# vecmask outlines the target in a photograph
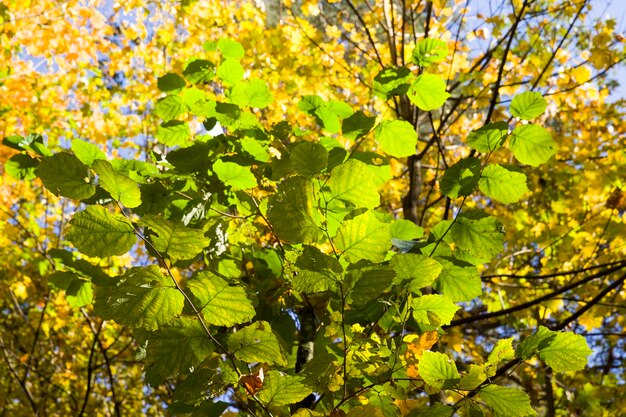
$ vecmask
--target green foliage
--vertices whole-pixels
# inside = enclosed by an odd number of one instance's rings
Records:
[[[530,400],[527,394],[520,390],[515,388],[509,388],[496,385],[488,385],[480,390],[480,397],[488,407],[494,411],[494,415],[500,417],[524,417],[538,415],[531,406]]]
[[[53,194],[77,200],[89,198],[95,193],[95,186],[91,184],[91,178],[87,168],[75,155],[65,152],[61,152],[51,156],[43,157],[36,171],[37,175],[42,181],[48,190],[50,190]]]
[[[518,125],[511,134],[510,143],[510,147],[517,160],[525,164],[536,166],[547,161],[556,153],[556,143],[552,138],[551,134],[544,128],[540,126],[532,124]]]
[[[448,48],[447,43],[441,40],[432,38],[428,38],[420,41],[416,44],[412,54],[412,59],[414,63],[422,67],[444,60],[448,53]]]
[[[164,276],[155,264],[148,267],[135,267],[128,270],[123,276],[119,277],[119,284],[112,286],[102,287],[97,294],[96,310],[103,318],[116,321],[127,326],[142,328],[150,331],[158,329],[169,323],[183,311],[184,297],[173,284],[170,278]]]
[[[468,133],[467,144],[476,151],[436,175],[443,197],[464,199],[451,217],[424,223],[429,231],[385,208],[399,178],[392,176],[391,169],[398,159],[416,155],[419,129],[402,118],[384,119],[355,110],[347,103],[306,94],[297,107],[314,118],[317,127],[292,126],[284,120],[266,131],[263,111],[275,100],[265,80],[244,77],[242,44],[224,38],[206,51],[220,56],[219,65],[203,59],[190,60],[181,74],[163,74],[156,84],[167,95],[156,102],[154,112],[163,122],[155,128],[160,155],[150,154],[150,162],[108,158],[96,145],[75,139],[70,150],[50,155],[39,136],[5,138],[5,144],[20,152],[5,167],[17,179],[39,178],[51,193],[81,201],[88,207],[73,214],[64,238],[80,252],[56,251],[49,253],[56,269],[47,276],[51,289],[63,291],[71,308],[94,306],[95,315],[132,328],[149,383],[155,388],[166,381],[176,385],[172,409],[203,415],[225,408],[212,399],[226,395],[244,402],[251,413],[305,416],[327,415],[368,416],[449,416],[464,409],[475,416],[483,406],[498,416],[522,417],[535,414],[524,391],[492,384],[501,366],[511,360],[525,361],[537,356],[557,373],[583,369],[590,351],[583,337],[542,328],[513,348],[513,339],[499,340],[485,359],[457,369],[455,359],[463,363],[463,354],[451,354],[444,342],[433,347],[448,326],[454,326],[461,302],[471,302],[483,293],[479,270],[502,252],[505,243],[502,221],[483,211],[462,206],[482,207],[485,196],[505,204],[516,202],[528,191],[527,176],[514,167],[487,161],[507,142],[519,162],[535,166],[548,160],[557,148],[549,133],[538,125],[518,124],[510,135],[506,121],[492,123]],[[374,93],[385,100],[400,98],[427,112],[442,107],[450,95],[441,76],[394,67],[383,70],[374,79]],[[429,38],[418,43],[411,58],[422,68],[446,59],[447,43]],[[545,111],[545,100],[533,92],[514,98],[510,113],[526,121]],[[120,263],[111,276],[81,256],[105,259],[131,252],[134,266]],[[443,402],[423,408],[416,398],[443,390],[458,396],[458,404]],[[219,122],[223,135],[192,135],[189,127],[199,122],[209,129]],[[320,412],[294,407],[314,392]],[[469,401],[477,393],[482,405]]]
[[[506,204],[517,202],[528,190],[526,183],[527,178],[525,174],[502,166],[498,164],[490,164],[484,168],[480,176],[479,187],[482,192],[489,197]]]
[[[242,287],[235,285],[232,286],[227,282],[221,278],[207,271],[199,271],[187,282],[187,286],[196,298],[198,307],[200,308],[207,322],[214,325],[221,326],[231,326],[238,324],[247,322],[255,316],[255,310],[251,302],[247,297],[245,291]]]
[[[412,83],[407,93],[408,98],[420,109],[426,111],[434,110],[440,108],[445,102],[450,95],[446,90],[446,83],[440,76],[432,74],[421,74]]]
[[[446,355],[438,352],[426,351],[420,360],[419,369],[421,375],[425,383],[434,388],[441,389],[451,388],[457,384],[460,379],[460,375],[454,362]]]
[[[405,157],[415,154],[417,142],[417,133],[411,124],[403,120],[393,120],[389,121],[385,120],[378,125],[375,130],[375,137],[384,151],[388,154],[395,157]]]
[[[547,107],[547,103],[540,93],[527,91],[514,97],[511,103],[510,108],[511,114],[523,120],[530,120],[535,118],[542,114]]]
[[[79,251],[87,255],[97,257],[105,257],[126,254],[136,242],[136,238],[133,226],[127,219],[122,216],[110,213],[106,208],[99,206],[88,206],[85,210],[75,214],[70,222],[70,227],[66,235],[66,237]]]

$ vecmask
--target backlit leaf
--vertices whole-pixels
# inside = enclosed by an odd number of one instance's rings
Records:
[[[497,254],[503,250],[504,240],[504,235],[500,221],[494,217],[484,217],[477,220],[460,215],[453,224],[450,230],[451,238],[461,251],[465,252],[469,255],[483,262],[488,262]]]
[[[451,388],[458,383],[460,379],[460,375],[454,362],[451,358],[444,354],[439,352],[425,351],[419,361],[419,372],[425,383],[426,383],[432,387],[440,389],[446,389]]]
[[[328,151],[321,144],[312,142],[301,142],[294,147],[290,156],[290,160],[295,171],[299,174],[306,177],[312,177],[318,174],[326,168],[328,161]]]
[[[467,142],[470,147],[480,152],[491,152],[500,148],[504,143],[508,134],[508,123],[501,121],[500,122],[492,123],[470,132],[467,138]]]
[[[482,288],[480,276],[477,269],[472,266],[459,266],[444,258],[436,258],[442,267],[440,274],[434,283],[433,286],[437,291],[445,295],[455,302],[462,301],[470,301],[482,294]]]
[[[98,176],[98,185],[111,194],[112,198],[120,202],[125,206],[131,208],[138,207],[141,203],[141,195],[138,184],[126,176],[116,172],[108,161],[104,160],[95,160],[92,167]]]
[[[314,243],[325,235],[321,227],[321,215],[317,208],[318,194],[316,187],[312,181],[302,177],[292,177],[279,184],[277,193],[269,199],[269,208],[267,216],[279,237],[284,240],[290,242]]]
[[[202,230],[194,229],[190,228],[179,222],[167,220],[157,216],[151,215],[146,215],[140,220],[139,225],[150,228],[150,232],[146,234],[149,239],[156,250],[163,255],[169,257],[174,262],[178,260],[187,260],[193,258],[200,253],[209,245],[210,241],[204,234]]]
[[[588,346],[587,342],[583,336],[575,334],[571,332],[555,332],[554,338],[550,340],[547,346],[539,348],[539,357],[556,372],[560,372],[579,371],[585,368],[588,362],[588,358],[592,351]]]
[[[159,142],[167,146],[190,146],[191,131],[187,123],[182,121],[172,120],[174,121],[165,122],[158,126],[156,136]]]
[[[224,162],[221,160],[216,160],[212,167],[213,171],[224,184],[229,186],[234,190],[242,190],[256,187],[257,183],[256,179],[249,167],[242,166],[233,162]]]
[[[181,97],[177,95],[169,95],[165,97],[158,100],[155,106],[155,113],[166,122],[175,119],[186,111],[185,106]]]
[[[445,296],[437,294],[429,294],[414,299],[412,304],[413,316],[417,322],[428,324],[435,326],[447,325],[451,322],[456,312],[460,307],[453,303],[452,300]],[[436,319],[432,318],[433,313],[436,317]]]
[[[313,391],[306,383],[306,378],[302,376],[284,374],[278,371],[271,371],[266,374],[261,390],[257,394],[259,400],[268,407],[276,406],[277,407],[296,403],[302,400]]]
[[[16,179],[21,180],[31,180],[36,178],[36,169],[39,165],[39,161],[29,156],[29,155],[20,153],[12,156],[5,164],[4,168],[7,174]]]
[[[469,196],[475,189],[479,181],[481,165],[479,160],[473,157],[469,157],[460,160],[456,163],[447,169],[441,179],[440,184],[441,192],[445,195],[453,199],[463,196]]]
[[[253,318],[255,314],[254,308],[245,291],[241,286],[231,285],[226,281],[218,276],[206,271],[199,271],[187,282],[187,286],[193,294],[198,300],[197,306],[201,309],[206,321],[210,324],[220,326],[229,326],[246,322]]]
[[[228,338],[228,348],[235,356],[238,359],[248,363],[259,362],[270,364],[286,365],[286,360],[283,354],[277,339],[268,323],[264,321],[257,321],[231,334]]]
[[[347,221],[340,227],[334,242],[337,248],[341,251],[346,260],[350,262],[355,263],[362,259],[365,259],[376,263],[384,260],[385,256],[391,245],[389,231],[389,225],[381,222],[377,219],[373,212],[368,211]]]
[[[165,377],[175,376],[179,374],[187,374],[202,361],[213,352],[214,348],[212,343],[196,317],[183,317],[176,318],[169,323],[162,326],[156,331],[136,331],[136,336],[141,345],[145,345],[147,366],[151,371],[155,371]]]
[[[510,148],[517,160],[521,163],[536,166],[549,160],[557,151],[557,145],[552,136],[546,129],[540,126],[532,124],[520,125],[513,130],[510,139]]]
[[[334,168],[327,183],[330,189],[330,196],[353,204],[357,207],[374,208],[380,204],[380,196],[377,190],[377,184],[373,178],[373,171],[364,163],[354,159],[350,159],[345,163]]]
[[[484,403],[494,411],[496,417],[519,417],[536,416],[537,414],[531,406],[530,400],[527,394],[523,391],[515,388],[511,388],[495,385],[487,385],[481,389],[479,394]]]
[[[523,93],[516,95],[511,102],[510,107],[511,114],[523,120],[530,120],[535,118],[542,114],[547,107],[547,102],[539,92],[528,91]]]
[[[95,192],[95,186],[91,184],[88,169],[76,156],[66,152],[61,152],[54,155],[42,158],[36,172],[48,190],[50,190],[53,194],[74,199],[86,199],[92,196]]]
[[[136,241],[136,238],[133,227],[129,221],[124,217],[119,215],[110,214],[108,210],[101,206],[88,206],[86,209],[75,214],[70,221],[70,227],[65,237],[81,252],[89,256],[102,257],[122,255],[129,251]]]
[[[95,160],[107,160],[106,154],[96,145],[92,143],[79,139],[73,139],[71,145],[71,149],[76,157],[84,164],[87,166],[91,166]]]
[[[417,43],[412,53],[412,60],[417,66],[424,67],[437,62],[444,60],[448,53],[448,48],[447,43],[441,40],[432,38],[426,38]]]
[[[375,128],[374,135],[383,150],[389,155],[400,158],[412,155],[416,153],[417,139],[417,133],[414,127],[407,121],[397,119],[395,120],[384,120]]]
[[[117,286],[109,287],[102,287],[97,294],[96,311],[102,318],[115,321],[121,324],[133,327],[139,327],[149,330],[155,330],[169,323],[183,311],[184,297],[181,292],[177,290],[171,278],[163,276],[157,265],[151,265],[147,267],[135,267],[130,269],[121,277]]]
[[[241,107],[265,108],[271,103],[273,102],[273,96],[266,82],[258,79],[250,79],[252,80],[241,81],[234,85],[229,96],[231,102]]]
[[[411,85],[407,93],[408,99],[420,109],[426,111],[434,110],[440,108],[445,102],[450,95],[446,90],[446,86],[445,82],[440,76],[432,74],[420,74]]]
[[[403,254],[398,254],[393,257],[390,264],[396,273],[394,280],[394,284],[402,284],[406,281],[409,281],[409,287],[411,291],[416,292],[423,288],[431,285],[439,275],[442,269],[441,264],[434,259],[423,255],[408,253]]]
[[[528,190],[526,183],[527,178],[525,174],[514,170],[508,169],[498,164],[489,164],[483,170],[479,182],[479,187],[482,192],[489,197],[506,204],[517,202]]]

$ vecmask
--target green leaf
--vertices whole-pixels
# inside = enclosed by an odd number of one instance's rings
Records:
[[[297,259],[295,263],[298,273],[291,278],[293,289],[297,291],[308,294],[335,290],[339,278],[343,270],[339,262],[336,258],[325,254],[315,247],[305,246],[301,254]]]
[[[491,408],[494,412],[495,417],[517,417],[536,416],[537,414],[531,406],[530,400],[527,394],[522,390],[495,385],[487,385],[481,389],[479,393],[481,398],[487,406]]]
[[[237,359],[250,363],[259,362],[270,364],[286,365],[287,363],[277,339],[268,323],[264,321],[257,321],[239,330],[228,337],[227,345],[230,352],[234,354]]]
[[[469,196],[474,190],[479,181],[481,166],[480,162],[477,158],[469,157],[460,160],[446,170],[440,181],[440,188],[442,193],[450,198],[455,199],[461,196]]]
[[[523,120],[530,120],[535,118],[543,113],[547,107],[547,101],[542,97],[541,93],[528,91],[515,96],[511,102],[510,107],[511,114]]]
[[[156,372],[165,377],[169,377],[188,373],[213,352],[214,347],[197,318],[181,316],[175,319],[155,331],[150,332],[144,331],[137,331],[135,335],[145,352],[147,367],[150,371]]]
[[[233,85],[242,79],[244,74],[244,70],[240,63],[238,58],[227,58],[223,61],[222,61],[217,71],[218,77],[226,84]]]
[[[292,177],[279,184],[277,192],[269,200],[268,219],[273,226],[278,236],[288,242],[309,244],[316,242],[325,235],[321,226],[322,217],[317,207],[319,197],[317,189],[312,181],[302,177]]]
[[[560,372],[579,371],[585,368],[588,362],[588,356],[593,352],[589,348],[584,337],[570,332],[554,332],[554,336],[545,347],[541,347],[539,351],[539,357],[556,372]]]
[[[36,170],[39,164],[38,160],[31,157],[29,155],[20,153],[14,155],[5,163],[4,168],[8,175],[16,179],[29,181],[37,177]]]
[[[527,178],[525,174],[517,171],[508,169],[498,164],[489,164],[483,170],[479,182],[479,188],[484,194],[493,199],[506,204],[513,203],[519,201],[524,194],[529,191],[526,184]]]
[[[374,126],[376,118],[368,116],[360,110],[343,120],[342,125],[342,132],[344,137],[355,140],[367,135]]]
[[[41,179],[46,188],[54,194],[73,199],[86,199],[95,194],[95,186],[90,183],[89,172],[86,166],[75,156],[66,152],[61,152],[54,155],[42,158],[36,172]]]
[[[455,302],[464,301],[470,301],[482,294],[481,280],[478,270],[474,267],[465,267],[456,265],[448,260],[441,258],[437,258],[438,262],[443,266],[440,274],[433,286],[437,291],[445,295]]]
[[[300,175],[307,177],[312,177],[318,174],[324,170],[328,163],[328,151],[321,144],[317,143],[304,141],[297,144],[293,149],[290,155],[290,160],[295,171]]]
[[[556,337],[556,333],[543,326],[539,326],[536,333],[522,340],[516,348],[516,357],[522,360],[527,360],[540,350],[548,346],[551,341]]]
[[[201,310],[207,322],[213,325],[222,326],[231,326],[249,321],[255,316],[255,310],[244,289],[240,286],[229,285],[229,283],[218,276],[207,271],[197,271],[187,283],[187,286],[199,302],[196,304]]]
[[[186,108],[183,101],[181,96],[176,95],[169,95],[158,100],[155,106],[155,114],[166,122],[175,119],[186,111]]]
[[[353,114],[353,110],[348,104],[337,101],[332,101],[326,102],[316,95],[309,95],[307,96],[303,96],[298,106],[299,109],[306,112],[311,115],[316,117],[317,123],[325,129],[328,133],[333,134],[338,133],[341,127],[340,121]]]
[[[503,250],[504,244],[504,235],[502,225],[498,219],[490,216],[477,219],[472,219],[461,215],[457,217],[450,230],[450,234],[452,239],[459,249],[474,258],[482,262],[488,262],[497,254]]]
[[[479,366],[474,364],[470,364],[468,371],[460,380],[458,388],[461,390],[471,391],[477,388],[487,379],[487,375],[484,370],[483,366]]]
[[[434,388],[441,389],[446,389],[451,388],[458,383],[460,379],[460,375],[454,362],[451,358],[444,354],[439,352],[425,351],[419,361],[419,372],[424,382]]]
[[[163,92],[167,92],[179,90],[185,87],[186,83],[184,79],[177,74],[169,73],[162,76],[157,79],[157,86],[159,90]]]
[[[216,102],[210,98],[205,92],[199,89],[194,87],[190,88],[186,88],[182,94],[184,104],[191,115],[206,118],[213,118],[216,114]]]
[[[490,365],[497,365],[503,362],[515,358],[515,352],[512,345],[513,338],[499,339],[491,352],[488,357],[487,362]]]
[[[412,240],[422,238],[424,231],[422,227],[417,225],[411,221],[404,219],[397,219],[390,224],[390,233],[392,239],[408,240]]]
[[[188,64],[184,70],[183,74],[188,81],[193,84],[206,83],[210,82],[215,74],[215,65],[211,62],[206,60],[200,59],[195,59],[188,63]]]
[[[230,101],[240,107],[264,108],[274,101],[273,96],[266,82],[259,79],[250,79],[252,80],[241,81],[234,85],[229,96]]]
[[[71,145],[71,149],[76,157],[84,164],[87,166],[91,166],[95,160],[107,160],[106,154],[96,145],[86,141],[78,139],[73,139]]]
[[[165,122],[158,126],[156,136],[159,142],[167,146],[188,146],[191,144],[189,140],[191,137],[191,132],[187,123],[182,121],[172,120],[174,121]]]
[[[217,44],[217,48],[221,53],[224,58],[229,58],[238,59],[243,58],[245,53],[244,49],[240,43],[236,41],[227,38],[223,38],[218,40]]]
[[[374,208],[380,204],[380,196],[377,190],[377,183],[373,177],[373,171],[364,163],[354,159],[350,159],[345,163],[336,167],[332,170],[330,178],[327,183],[330,189],[330,196],[332,199],[336,198],[353,204],[357,207]]]
[[[378,220],[373,212],[368,211],[347,221],[340,227],[334,242],[336,247],[343,252],[342,254],[348,262],[355,263],[362,259],[365,259],[375,263],[378,263],[383,261],[390,247],[389,225]]]
[[[435,294],[431,294],[415,298],[412,303],[413,315],[414,319],[419,323],[430,324],[434,326],[438,326],[450,324],[456,312],[460,307],[456,305],[453,301],[444,295]]]
[[[129,251],[136,242],[136,238],[132,224],[123,216],[110,214],[108,210],[101,206],[88,206],[85,210],[75,214],[70,221],[70,227],[66,235],[66,237],[80,252],[89,256],[98,257],[105,257],[109,256],[122,255]]]
[[[182,313],[184,302],[184,296],[175,286],[171,278],[163,276],[157,265],[151,265],[147,267],[133,267],[124,274],[116,287],[101,287],[97,293],[96,308],[96,313],[106,320],[114,320],[120,324],[135,327],[139,327],[149,330],[155,330],[167,324]]]
[[[394,269],[382,267],[376,268],[364,268],[352,271],[356,274],[356,281],[349,295],[353,306],[361,306],[372,300],[379,298],[384,291],[388,289],[395,275]]]
[[[516,126],[512,133],[510,140],[510,148],[517,160],[524,164],[536,166],[549,160],[557,151],[557,145],[548,131],[541,126],[530,124]]]
[[[256,179],[249,167],[245,167],[233,162],[223,162],[222,160],[218,160],[213,164],[212,169],[220,180],[226,185],[231,187],[234,190],[242,190],[256,187],[257,183]]]
[[[399,158],[416,154],[417,139],[418,139],[416,130],[410,123],[404,120],[397,119],[395,120],[383,120],[376,128],[374,132],[375,138],[386,153],[392,156]]]
[[[270,159],[270,155],[267,150],[267,143],[251,137],[245,137],[240,140],[240,144],[243,150],[247,153],[257,161],[262,162],[266,162]]]
[[[391,67],[384,69],[375,76],[373,89],[375,95],[384,100],[388,100],[394,96],[400,96],[406,94],[410,84],[414,78],[412,72],[406,67]]]
[[[426,111],[434,110],[440,108],[445,102],[450,95],[446,90],[446,83],[441,77],[433,74],[420,74],[411,85],[407,93],[408,99],[420,109]]]
[[[150,232],[146,234],[155,249],[165,256],[168,256],[174,263],[178,260],[187,260],[192,259],[204,250],[210,243],[210,239],[206,238],[202,230],[194,229],[184,226],[184,224],[176,221],[170,221],[154,215],[147,215],[140,219],[139,225],[150,228]]]
[[[98,183],[103,189],[110,193],[113,199],[119,201],[125,206],[129,208],[138,207],[141,203],[141,193],[138,184],[130,178],[115,171],[109,162],[105,160],[96,160],[93,164],[93,168],[98,176]]]
[[[48,283],[58,289],[65,291],[66,300],[71,307],[75,308],[82,307],[91,303],[93,299],[93,287],[91,282],[72,272],[66,271],[56,271],[48,277]]]
[[[412,53],[412,62],[421,67],[424,67],[437,62],[444,60],[448,53],[448,48],[447,43],[441,40],[430,38],[426,38],[417,43]]]
[[[312,388],[306,384],[306,379],[304,376],[284,374],[276,370],[272,370],[266,374],[262,388],[257,395],[258,399],[267,407],[278,407],[296,403],[302,400],[312,392]]]
[[[41,156],[52,156],[51,152],[44,144],[42,135],[37,134],[30,134],[25,137],[14,135],[2,138],[2,144],[18,151],[30,151]]]
[[[394,284],[403,286],[405,281],[410,281],[409,287],[412,292],[417,293],[420,289],[431,285],[439,275],[442,269],[442,264],[431,258],[423,255],[408,253],[403,254],[398,254],[393,257],[390,264],[396,273],[394,280]]]
[[[491,123],[473,131],[468,135],[467,142],[470,147],[480,152],[491,152],[496,150],[503,146],[508,134],[508,123],[501,121],[495,123]]]

